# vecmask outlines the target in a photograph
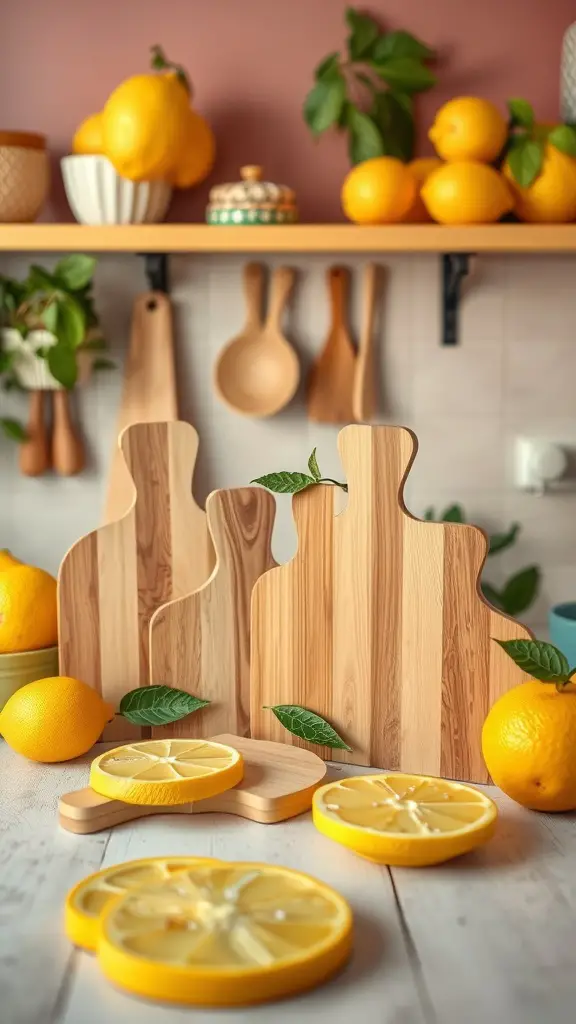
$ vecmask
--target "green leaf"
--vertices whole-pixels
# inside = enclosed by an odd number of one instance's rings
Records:
[[[321,473],[318,464],[316,454],[317,449],[315,447],[312,452],[308,461],[308,468],[313,478],[317,483],[321,478]]]
[[[444,522],[465,523],[466,519],[464,511],[461,505],[457,504],[451,505],[441,514],[440,521]]]
[[[540,173],[543,163],[545,146],[544,142],[528,138],[516,141],[509,150],[507,160],[514,179],[522,187],[529,187]]]
[[[14,360],[15,353],[11,351],[4,351],[0,349],[0,374],[6,373],[9,369],[10,370]]]
[[[512,126],[519,126],[529,129],[533,128],[535,121],[535,117],[533,108],[529,102],[521,98],[514,98],[507,101],[507,105]]]
[[[338,123],[344,103],[346,90],[345,81],[339,69],[335,68],[314,85],[305,99],[303,110],[304,119],[314,135],[318,136],[331,127]]]
[[[64,388],[69,389],[75,385],[77,377],[77,364],[75,351],[67,345],[62,343],[58,343],[49,349],[47,359],[49,369],[51,373],[55,378]]]
[[[113,360],[103,357],[99,357],[94,359],[92,363],[92,371],[100,371],[116,369],[117,367]]]
[[[520,668],[526,673],[543,682],[563,682],[568,679],[570,671],[568,661],[562,652],[550,643],[534,640],[518,640],[505,641],[495,640]]]
[[[280,471],[280,472],[268,474],[252,480],[251,483],[256,483],[276,493],[296,493],[316,483],[315,478],[304,473],[296,472]]]
[[[424,521],[435,521],[435,510],[433,506],[430,506],[425,509],[423,517]]]
[[[54,334],[56,333],[58,321],[58,306],[56,301],[52,301],[44,308],[41,314],[41,318],[46,330]]]
[[[354,107],[350,105],[348,124],[350,130],[349,149],[350,161],[354,165],[372,158],[384,155],[385,149],[380,130],[371,118]]]
[[[38,265],[31,265],[27,279],[25,283],[29,295],[37,292],[44,292],[53,293],[58,287],[58,283],[53,275]]]
[[[371,112],[371,117],[379,128],[383,142],[385,155],[393,156],[404,161],[411,160],[414,151],[415,129],[413,116],[398,94],[386,89],[375,94]]]
[[[320,80],[328,73],[339,67],[339,62],[340,56],[338,51],[335,51],[327,56],[316,68],[314,72],[314,76],[316,81]]]
[[[424,60],[435,58],[435,51],[411,34],[405,31],[397,31],[381,35],[375,44],[371,55],[374,62],[383,62],[391,58],[409,57]]]
[[[491,555],[502,551],[514,544],[521,529],[520,523],[513,523],[506,533],[495,534],[489,537],[489,549],[488,554]]]
[[[481,581],[481,590],[486,600],[498,610],[503,611],[501,598],[499,593],[489,582]]]
[[[501,597],[503,609],[508,615],[515,616],[524,611],[532,604],[536,596],[540,582],[540,571],[537,566],[532,566],[523,570],[509,579],[501,592]]]
[[[96,264],[96,259],[86,255],[79,254],[75,255],[70,255],[60,260],[56,266],[54,274],[58,282],[70,291],[77,291],[84,288],[91,282],[94,272]]]
[[[0,418],[0,427],[5,436],[10,439],[20,443],[27,440],[27,432],[18,421],[10,418]]]
[[[576,129],[567,125],[559,125],[552,130],[548,136],[548,142],[558,150],[572,157],[576,157]]]
[[[54,333],[58,340],[72,349],[77,348],[84,340],[86,329],[86,322],[84,313],[81,307],[72,296],[62,296],[57,302],[57,318]]]
[[[154,685],[141,687],[125,694],[120,703],[119,713],[134,725],[155,726],[165,725],[179,720],[196,711],[210,704],[210,701],[198,698],[187,692],[164,685]]]
[[[352,61],[357,61],[368,56],[380,34],[379,26],[370,16],[360,13],[350,6],[346,11],[346,21],[351,31],[347,41],[348,51]]]
[[[379,63],[372,61],[372,65],[377,74],[392,88],[407,93],[412,93],[424,91],[432,87],[436,82],[436,78],[429,68],[420,61],[409,57],[401,57],[387,60]]]
[[[308,742],[326,746],[335,749],[343,749],[350,752],[352,748],[347,745],[329,723],[320,716],[300,706],[288,705],[277,705],[270,708],[282,725],[291,733]]]

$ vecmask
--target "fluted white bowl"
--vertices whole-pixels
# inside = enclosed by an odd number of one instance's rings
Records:
[[[164,182],[133,182],[118,175],[110,161],[105,156],[89,155],[73,155],[64,157],[61,161],[63,179],[68,202],[77,221],[88,225],[139,224],[161,223],[167,212],[172,194],[172,187]]]

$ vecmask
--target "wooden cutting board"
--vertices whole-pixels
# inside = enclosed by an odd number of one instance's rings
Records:
[[[60,673],[76,677],[97,689],[106,700],[117,706],[124,692],[149,683],[149,622],[154,611],[164,603],[199,588],[211,574],[215,558],[204,511],[199,508],[191,495],[191,481],[198,449],[198,436],[192,425],[178,422],[139,424],[126,428],[121,437],[121,448],[133,481],[133,506],[121,520],[103,526],[78,541],[67,553],[60,568],[58,589],[59,615]],[[106,739],[134,738],[141,731],[118,716],[105,732]]]
[[[152,618],[150,626],[150,682],[179,688],[213,702],[199,714],[193,714],[178,722],[151,730],[154,737],[200,737],[208,731],[229,731],[241,736],[249,735],[250,715],[250,605],[252,589],[259,576],[275,564],[271,551],[271,539],[276,507],[273,495],[260,488],[249,487],[232,490],[217,491],[208,496],[206,515],[216,554],[216,566],[209,580],[200,590],[161,607]]]
[[[486,537],[477,527],[418,521],[407,512],[402,500],[403,484],[418,445],[411,431],[395,427],[349,426],[339,434],[339,449],[349,485],[348,508],[334,517],[335,489],[323,484],[294,495],[293,508],[300,544],[294,560],[263,575],[254,588],[252,610],[251,735],[300,744],[263,705],[292,704],[303,706],[329,720],[353,752],[314,748],[324,756],[353,763],[479,782],[489,781],[480,748],[481,726],[493,700],[526,678],[492,639],[530,638],[529,630],[493,609],[479,596],[478,581],[487,550]]]
[[[160,422],[176,420],[178,415],[173,346],[172,313],[169,297],[161,292],[153,291],[140,294],[134,302],[129,348],[124,369],[122,394],[117,424],[116,439],[128,425],[143,422]],[[112,454],[105,513],[105,522],[115,522],[129,510],[133,496],[133,487],[117,440]]]
[[[309,419],[315,422],[338,423],[349,423],[354,419],[353,402],[353,386],[356,363],[356,352],[349,333],[347,308],[349,299],[350,273],[345,267],[334,266],[328,269],[328,284],[331,308],[331,325],[323,350],[312,366],[308,381],[307,409]]]
[[[230,745],[240,751],[244,759],[244,778],[238,786],[216,797],[190,804],[167,807],[134,806],[100,796],[89,787],[63,795],[59,802],[59,819],[62,826],[69,831],[80,834],[87,834],[153,814],[172,813],[188,814],[206,812],[218,812],[234,814],[260,823],[272,823],[296,816],[309,809],[315,789],[325,781],[327,766],[316,754],[286,744],[255,740],[227,734],[211,737],[214,741]]]

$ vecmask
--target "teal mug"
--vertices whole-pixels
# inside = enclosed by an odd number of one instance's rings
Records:
[[[576,602],[566,602],[555,606],[549,610],[549,630],[551,642],[566,656],[571,669],[576,667]]]

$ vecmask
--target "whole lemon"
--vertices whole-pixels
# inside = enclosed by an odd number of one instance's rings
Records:
[[[15,691],[5,704],[0,714],[0,732],[6,741],[15,751],[31,760],[42,762],[58,762],[73,759],[88,751],[98,739],[105,725],[114,715],[114,708],[105,702],[96,691],[79,680],[69,677],[60,676],[41,679],[30,683]]]
[[[212,130],[206,120],[194,110],[189,110],[186,131],[183,141],[179,159],[171,181],[177,188],[185,189],[197,184],[204,180],[210,172],[213,166],[215,158],[215,140]]]
[[[187,135],[190,111],[188,93],[177,75],[171,73],[151,74],[132,76],[114,90],[105,104],[102,114],[103,151],[121,176],[134,181],[157,180],[169,180],[179,163]]]
[[[437,158],[417,158],[407,165],[417,182],[417,193],[414,201],[403,220],[409,223],[423,223],[430,222],[432,219],[425,206],[420,193],[421,188],[431,173],[443,166],[443,162]]]
[[[489,101],[478,97],[459,97],[448,102],[439,109],[429,132],[429,136],[439,156],[448,161],[476,160],[488,163],[496,159],[502,150],[508,133],[507,121],[495,105]]]
[[[425,205],[432,218],[439,223],[452,225],[494,223],[513,208],[513,199],[512,194],[503,176],[491,166],[471,161],[447,163],[428,177],[420,191]]]
[[[8,549],[0,549],[0,572],[18,565],[22,564],[20,560],[15,557]]]
[[[0,654],[35,650],[56,645],[58,637],[57,624],[57,584],[55,579],[48,573],[38,568],[20,564],[0,572]]]
[[[504,174],[510,184],[514,198],[514,207],[518,217],[524,221],[538,223],[564,223],[576,220],[576,160],[561,152],[549,143],[545,149],[542,171],[529,187],[523,188],[515,181],[508,163],[504,165]]]
[[[530,680],[514,688],[497,700],[487,716],[482,733],[482,748],[486,765],[495,783],[511,798],[529,808],[545,811],[564,811],[576,809],[576,687],[569,685],[564,692],[558,692],[554,685]]]
[[[103,150],[102,119],[101,113],[92,114],[82,122],[75,133],[72,144],[72,152],[75,154],[101,154]]]
[[[398,223],[405,216],[415,199],[417,190],[416,180],[406,165],[396,158],[388,157],[379,157],[362,162],[351,169],[344,181],[341,196],[343,211],[349,219],[360,224]]]

